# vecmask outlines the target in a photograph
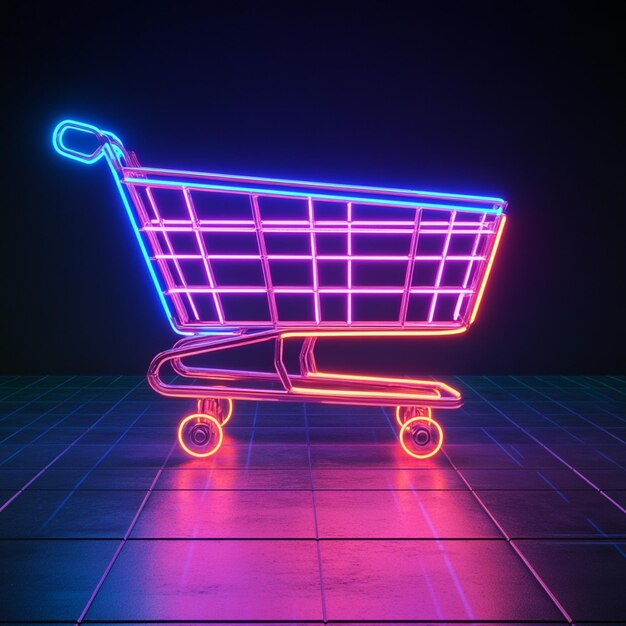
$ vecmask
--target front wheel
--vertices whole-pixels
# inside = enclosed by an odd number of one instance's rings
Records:
[[[396,421],[401,428],[407,420],[416,417],[423,417],[431,419],[432,417],[432,412],[430,407],[411,406],[397,406],[395,413]]]
[[[178,439],[181,446],[189,455],[196,457],[202,458],[210,456],[216,453],[222,444],[223,438],[223,432],[221,424],[214,416],[200,413],[196,413],[186,417],[180,422],[178,430]]]
[[[429,416],[417,416],[408,419],[404,422],[400,431],[399,438],[402,447],[406,453],[415,458],[420,459],[425,459],[433,456],[439,452],[443,443],[443,431],[440,425],[433,419]]]

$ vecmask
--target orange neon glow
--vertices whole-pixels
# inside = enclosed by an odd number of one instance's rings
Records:
[[[228,404],[228,408],[226,416],[222,418],[222,426],[226,425],[227,422],[231,419],[233,412],[233,403],[232,399],[228,398],[226,400]]]
[[[407,409],[411,407],[407,407],[397,406],[395,412],[396,421],[401,428],[404,423],[401,417],[400,412],[401,409]],[[414,407],[418,409],[417,410],[426,412],[426,415],[423,417],[432,418],[432,411],[430,407]]]
[[[424,459],[432,457],[440,450],[443,443],[443,431],[440,425],[430,417],[425,417],[419,416],[407,420],[402,426],[399,436],[400,443],[405,452],[411,456],[418,459]],[[417,422],[424,422],[424,424],[419,424],[426,427],[430,426],[434,427],[438,433],[438,441],[436,446],[433,450],[421,455],[408,448],[404,441],[404,436],[407,432],[410,433],[410,430],[413,425],[417,425]]]
[[[376,382],[394,384],[405,384],[425,387],[429,388],[436,397],[441,398],[441,392],[433,386],[436,385],[457,399],[461,397],[460,392],[446,384],[441,382],[435,382],[431,380],[426,380],[407,378],[381,377],[365,375],[343,374],[324,372],[308,372],[306,377],[317,377],[342,380],[351,381],[357,381]]]
[[[423,385],[431,386],[433,381],[422,380],[406,378],[380,377],[367,375],[343,374],[317,371],[319,372],[309,372],[306,376],[328,378],[334,378],[344,380],[365,381],[389,383],[393,383]]]
[[[153,358],[148,371],[149,386],[162,395],[196,402],[197,411],[181,420],[176,434],[183,450],[192,457],[205,458],[217,453],[224,439],[223,428],[233,416],[233,400],[312,401],[342,404],[394,407],[402,447],[412,458],[425,459],[437,454],[443,443],[443,429],[432,417],[431,406],[452,409],[461,405],[461,393],[447,384],[433,380],[318,371],[314,352],[317,339],[443,337],[463,334],[476,320],[506,223],[506,202],[501,198],[400,189],[142,167],[114,134],[75,120],[62,120],[53,131],[53,146],[60,155],[86,164],[104,160],[109,166],[161,304],[174,331],[185,338]],[[195,363],[197,358],[267,342],[275,343],[272,369],[248,369],[237,359],[235,369]],[[360,274],[374,263],[397,270],[405,280],[377,279],[362,281]],[[98,147],[90,153],[67,143],[66,132],[96,140]],[[306,203],[307,216],[299,216],[279,207],[284,202]],[[320,268],[339,269],[346,280],[322,280]],[[227,200],[243,201],[248,207],[247,216],[231,213]],[[294,355],[285,349],[288,338],[301,345],[296,368]],[[254,265],[263,278],[260,282],[242,269],[241,262]],[[182,212],[168,207],[168,194],[182,199]],[[213,236],[225,237],[233,246],[214,247]],[[201,205],[205,200],[219,204],[206,215]],[[282,270],[293,264],[294,276],[285,282]],[[242,247],[234,242],[242,237],[257,242]],[[318,235],[342,244],[322,246]],[[309,244],[295,247],[289,242],[303,237]],[[430,245],[421,246],[422,237],[433,237]],[[160,374],[163,366],[177,377]],[[329,201],[334,208],[330,213],[323,209]],[[233,272],[234,280],[218,277]]]
[[[215,417],[206,414],[196,413],[188,416],[180,422],[177,434],[179,443],[186,453],[194,457],[203,458],[210,456],[216,453],[222,445],[223,439],[223,430],[219,422]],[[185,425],[192,420],[196,420],[198,424],[208,422],[217,429],[218,435],[218,440],[216,444],[206,452],[201,453],[193,451],[185,444],[182,436]]]
[[[338,337],[385,337],[430,336],[454,335],[463,333],[467,331],[467,327],[462,326],[457,328],[445,328],[433,330],[415,330],[411,329],[395,330],[360,330],[353,328],[346,330],[340,330],[336,331],[323,329],[315,331],[287,331],[280,334],[281,339],[315,337],[315,338]]]
[[[483,278],[469,322],[470,326],[476,318],[483,295],[492,267],[496,255],[503,230],[506,220],[506,216],[502,215],[488,264],[484,274]]]
[[[417,401],[437,400],[441,398],[440,392],[429,394],[414,394],[391,392],[384,392],[356,391],[339,389],[304,388],[295,386],[290,389],[296,393],[324,396],[342,396],[359,397],[378,398],[401,399],[407,399]]]
[[[228,403],[228,409],[226,413],[226,417],[222,416],[221,423],[222,426],[225,426],[232,416],[233,412],[233,403],[232,399],[228,398],[224,399],[220,399],[215,402],[222,402],[224,401]],[[206,401],[205,399],[199,399],[197,402],[197,409],[198,413],[203,414],[203,406]]]

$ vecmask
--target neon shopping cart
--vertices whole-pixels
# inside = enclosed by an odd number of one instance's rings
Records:
[[[498,198],[162,169],[144,167],[113,133],[70,119],[56,125],[52,144],[61,155],[90,165],[104,158],[110,169],[162,305],[173,330],[183,337],[170,349],[155,356],[146,375],[153,390],[165,396],[196,400],[195,411],[180,421],[177,438],[186,452],[199,458],[215,454],[223,441],[223,428],[233,415],[233,400],[297,401],[394,407],[400,442],[406,453],[421,460],[437,453],[443,442],[443,430],[432,415],[433,408],[450,409],[461,407],[461,393],[442,381],[331,372],[317,368],[314,349],[318,340],[357,337],[379,338],[453,335],[466,331],[476,318],[504,227],[506,202]],[[253,351],[255,364],[267,350],[268,368],[244,369],[240,367]],[[237,354],[235,366],[222,362]]]

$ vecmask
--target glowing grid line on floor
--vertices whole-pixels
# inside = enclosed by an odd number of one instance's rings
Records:
[[[104,377],[0,377],[0,423],[5,441],[0,447],[2,496],[13,501],[0,513],[0,558],[12,565],[0,572],[1,619],[11,623],[155,623],[159,622],[268,623],[553,623],[622,623],[626,608],[619,584],[625,573],[623,515],[616,504],[624,501],[624,429],[626,385],[625,377],[462,377],[468,419],[449,418],[447,452],[420,469],[395,453],[393,415],[381,425],[379,408],[245,404],[228,434],[231,456],[200,463],[171,450],[172,405],[154,396],[138,377]],[[491,584],[489,595],[477,581],[476,571]],[[159,579],[174,595],[154,593]],[[534,583],[532,569],[540,574],[547,588]],[[555,598],[572,619],[558,615]],[[50,463],[45,450],[54,448],[57,461]],[[549,506],[550,515],[537,515],[538,506]],[[489,520],[502,524],[508,540]]]

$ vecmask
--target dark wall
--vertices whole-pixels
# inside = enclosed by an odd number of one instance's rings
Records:
[[[108,172],[102,164],[87,168],[56,156],[49,139],[55,123],[69,116],[116,132],[148,165],[498,195],[510,201],[509,224],[478,321],[467,335],[451,339],[375,347],[379,369],[433,373],[617,373],[626,371],[623,311],[625,221],[618,186],[623,180],[623,104],[618,96],[624,53],[618,18],[605,7],[581,14],[571,4],[437,3],[360,2],[328,3],[177,3],[179,9],[159,8],[158,3],[101,4],[99,13],[86,5],[18,3],[5,14],[4,90],[9,132],[4,134],[2,236],[2,371],[17,373],[142,373],[154,353],[169,346],[174,338],[160,309]],[[372,353],[370,345],[341,352],[342,365],[350,353],[360,362]]]

